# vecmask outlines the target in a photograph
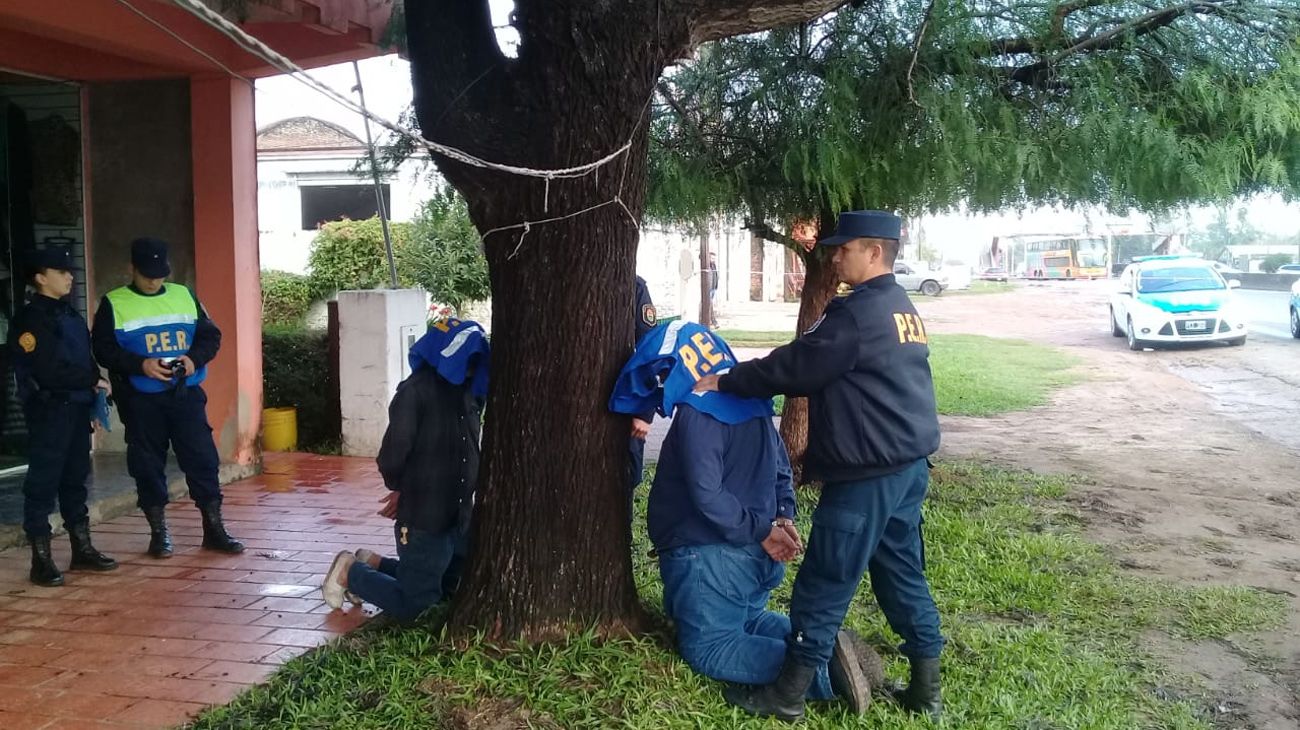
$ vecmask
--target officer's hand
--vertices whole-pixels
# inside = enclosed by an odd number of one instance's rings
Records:
[[[170,382],[172,378],[172,372],[169,368],[165,367],[160,359],[156,358],[149,358],[143,361],[142,367],[144,375],[153,379],[165,382]]]
[[[762,547],[771,558],[779,562],[787,562],[797,556],[799,549],[797,544],[786,531],[785,528],[774,525],[768,537],[762,543]]]
[[[631,433],[633,437],[644,441],[650,433],[651,424],[639,418],[634,417],[632,420],[632,429]]]
[[[719,390],[718,384],[720,379],[720,375],[706,375],[696,382],[692,391],[699,393],[708,392],[715,392]]]
[[[179,359],[183,366],[184,371],[178,374],[187,377],[194,374],[197,370],[195,363],[187,356],[183,356]]]
[[[383,517],[390,519],[396,519],[397,516],[398,504],[400,493],[393,490],[379,500],[384,506],[379,510],[378,514]]]

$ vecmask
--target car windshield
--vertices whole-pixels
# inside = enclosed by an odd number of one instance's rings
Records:
[[[1168,267],[1142,270],[1140,274],[1138,291],[1143,293],[1160,292],[1169,292],[1224,289],[1225,285],[1212,269],[1202,266],[1188,266],[1184,267]]]

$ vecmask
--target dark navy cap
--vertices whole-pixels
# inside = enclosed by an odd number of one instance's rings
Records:
[[[872,238],[896,240],[901,239],[902,221],[900,217],[889,212],[869,210],[840,213],[835,234],[817,241],[820,245],[831,246],[838,246],[859,238]]]
[[[168,243],[160,239],[148,237],[140,237],[131,242],[131,261],[136,270],[145,277],[152,279],[166,278],[171,272],[168,256]]]
[[[78,269],[70,247],[62,245],[48,245],[43,248],[30,250],[26,256],[26,263],[29,273],[34,274],[46,270],[74,271]]]

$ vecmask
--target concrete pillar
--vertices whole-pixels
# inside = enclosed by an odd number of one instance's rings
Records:
[[[262,402],[261,300],[257,224],[256,137],[253,88],[248,84],[224,76],[191,80],[191,113],[194,208],[194,246],[197,292],[209,315],[224,333],[220,355],[210,366],[205,388],[208,394],[208,415],[223,463],[223,477],[232,478],[254,472],[260,464],[259,434]]]
[[[387,409],[398,384],[409,374],[408,353],[410,346],[427,331],[427,295],[421,290],[340,291],[338,298],[340,337],[340,380],[343,450],[346,455],[373,457],[377,454],[388,424]]]

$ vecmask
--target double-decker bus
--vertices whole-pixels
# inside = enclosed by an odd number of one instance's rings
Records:
[[[1031,279],[1083,279],[1106,278],[1108,256],[1106,239],[1098,236],[1061,236],[1057,237],[1035,237],[1023,239],[1024,262],[1023,275]]]

